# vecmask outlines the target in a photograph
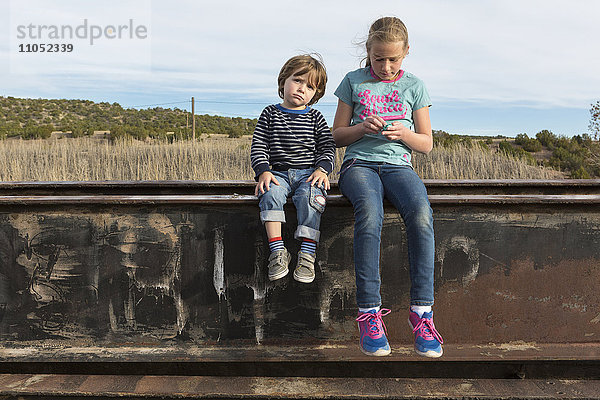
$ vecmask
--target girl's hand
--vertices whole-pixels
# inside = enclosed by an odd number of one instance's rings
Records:
[[[311,186],[313,186],[317,183],[317,187],[322,187],[326,190],[330,190],[330,183],[327,174],[318,169],[316,169],[309,177],[306,181],[307,182],[311,182]]]
[[[402,140],[403,137],[412,132],[411,130],[399,122],[395,122],[388,126],[387,130],[382,131],[382,135],[383,135],[390,140]]]
[[[255,196],[258,196],[259,192],[264,195],[266,188],[266,192],[270,190],[270,182],[276,185],[280,185],[278,181],[272,173],[268,171],[264,171],[259,177],[258,182],[255,188]]]
[[[365,133],[369,133],[376,134],[380,133],[382,129],[386,123],[382,118],[377,115],[369,115],[361,124]]]

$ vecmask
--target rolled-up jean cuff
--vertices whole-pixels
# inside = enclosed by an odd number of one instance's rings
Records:
[[[286,221],[285,216],[285,212],[281,210],[265,210],[260,212],[260,218],[262,223],[269,222],[280,222],[285,223]]]
[[[318,242],[320,237],[320,231],[314,229],[307,226],[299,225],[296,230],[294,235],[295,239],[307,238],[308,239],[315,240],[313,241]]]
[[[431,301],[427,301],[411,300],[410,305],[421,306],[433,306],[435,302]]]

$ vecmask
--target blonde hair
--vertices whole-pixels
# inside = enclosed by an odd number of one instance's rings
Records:
[[[369,30],[368,38],[365,42],[367,52],[366,63],[366,67],[371,65],[369,54],[371,47],[374,42],[388,43],[403,42],[405,51],[408,47],[408,32],[404,23],[398,17],[383,17],[373,22]]]
[[[315,93],[308,105],[315,104],[325,93],[327,78],[326,70],[321,57],[319,54],[314,53],[314,56],[310,54],[307,54],[295,56],[289,59],[282,67],[278,77],[278,93],[280,98],[284,99],[284,83],[291,75],[298,76],[309,73],[309,83],[315,87]]]

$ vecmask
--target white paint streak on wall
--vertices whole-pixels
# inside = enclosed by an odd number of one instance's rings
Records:
[[[177,318],[178,333],[181,334],[184,329],[188,319],[188,313],[182,298],[179,290],[176,290],[174,294],[173,293],[174,303],[176,308]]]
[[[264,301],[255,301],[253,306],[254,310],[255,333],[256,343],[260,345],[264,337]]]
[[[113,307],[112,299],[109,299],[108,310],[111,329],[114,332],[118,331],[118,327],[117,318],[114,312],[114,305]]]
[[[215,255],[214,262],[214,266],[213,283],[217,294],[220,301],[222,296],[225,297],[225,284],[224,261],[224,246],[223,242],[224,236],[224,227],[219,227],[215,229],[215,234],[214,251]]]
[[[341,308],[344,309],[345,305],[344,303],[345,299],[351,297],[354,293],[349,293],[349,289],[355,291],[355,278],[353,265],[346,268],[339,268],[339,266],[335,266],[335,270],[330,270],[330,266],[328,262],[319,260],[318,264],[323,276],[322,279],[326,282],[322,287],[320,295],[320,307],[319,312],[320,322],[324,325],[331,324],[330,317],[331,305],[334,298],[337,296],[341,299]],[[342,237],[353,237],[353,225],[347,225],[339,229],[334,236],[323,239],[320,246],[326,248],[330,248],[336,240]]]
[[[266,285],[265,275],[261,266],[263,262],[263,250],[262,252],[263,244],[264,243],[260,242],[255,245],[255,255],[253,285],[248,285],[253,291],[253,308],[254,314],[255,336],[257,344],[261,344],[264,337],[264,325],[265,307]]]

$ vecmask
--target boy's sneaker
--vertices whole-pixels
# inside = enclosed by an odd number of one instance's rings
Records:
[[[390,347],[386,337],[386,329],[382,319],[382,317],[390,313],[392,311],[388,309],[381,309],[378,313],[374,310],[364,313],[360,313],[356,320],[358,323],[360,335],[360,349],[365,354],[373,356],[385,356],[391,353]]]
[[[414,348],[416,353],[423,356],[436,358],[442,356],[443,352],[442,346],[443,340],[441,336],[436,329],[433,322],[433,312],[425,312],[421,318],[414,312],[410,311],[408,322],[415,334],[415,343]]]
[[[314,281],[315,277],[314,262],[315,264],[315,256],[305,252],[299,251],[298,256],[297,265],[293,275],[295,280],[304,283],[310,283]]]
[[[288,266],[291,257],[287,249],[283,248],[283,249],[272,252],[269,257],[268,274],[269,280],[272,281],[282,278],[287,275],[289,271]]]

